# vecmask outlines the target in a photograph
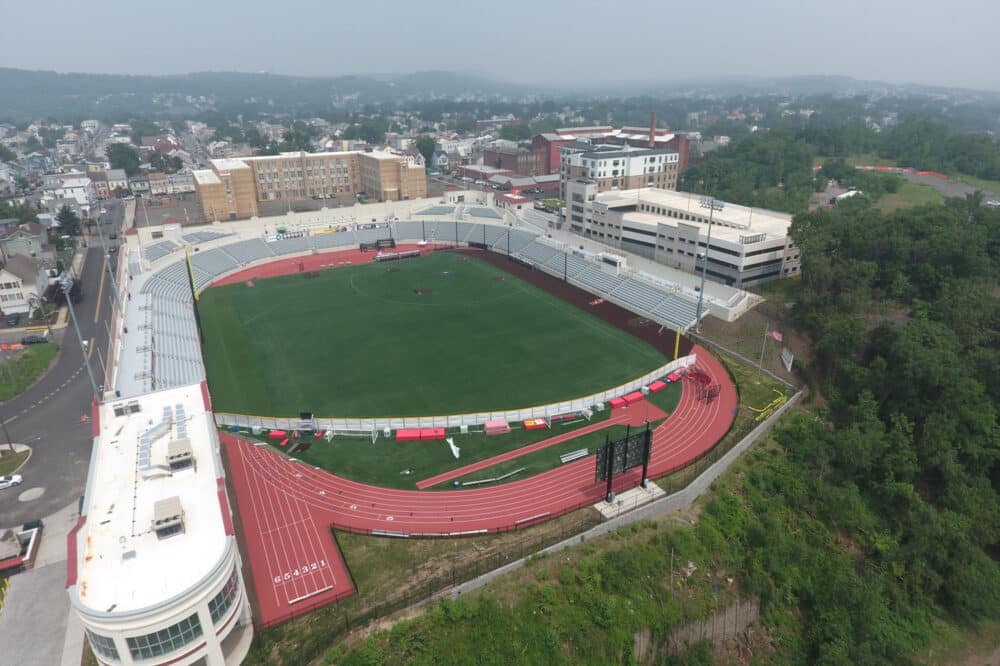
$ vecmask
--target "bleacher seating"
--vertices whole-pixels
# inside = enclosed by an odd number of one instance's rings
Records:
[[[395,230],[394,237],[402,240],[417,241],[422,240],[422,235],[424,227],[421,222],[415,221],[401,221],[393,223]]]
[[[607,295],[623,282],[625,278],[618,276],[613,276],[604,272],[599,267],[592,267],[576,276],[576,280],[584,289],[600,295]]]
[[[178,243],[168,240],[164,240],[146,246],[143,250],[145,257],[148,261],[153,262],[171,253],[179,247]]]
[[[271,245],[271,250],[274,255],[278,255],[291,254],[310,250],[311,245],[309,236],[298,236],[300,237],[284,238],[266,244]]]
[[[672,325],[686,328],[692,325],[695,321],[697,312],[697,308],[696,304],[675,295],[669,295],[652,310],[653,318],[657,320],[669,321]]]
[[[238,267],[239,263],[229,254],[221,249],[214,249],[192,254],[191,261],[195,267],[204,271],[213,277]]]
[[[353,246],[356,239],[354,234],[347,232],[333,232],[329,233],[320,233],[309,237],[313,248],[320,250],[342,247]]]
[[[535,242],[531,242],[523,247],[517,254],[523,259],[528,261],[533,264],[544,265],[547,260],[561,251],[554,248]]]
[[[441,205],[437,206],[431,206],[415,213],[417,215],[440,216],[452,215],[455,211],[455,206]]]
[[[242,264],[246,264],[266,258],[274,255],[268,243],[260,239],[249,239],[233,243],[225,246],[227,253],[234,257]]]
[[[470,207],[466,210],[471,216],[475,217],[502,220],[502,214],[495,209],[486,207]]]
[[[233,235],[229,233],[212,231],[199,231],[183,235],[182,238],[186,243],[193,244],[206,242]]]
[[[642,311],[647,311],[651,312],[664,298],[663,292],[658,290],[653,287],[632,279],[627,279],[617,286],[611,295],[622,301],[629,306],[633,306]]]
[[[369,229],[357,229],[357,236],[359,243],[370,243],[380,239],[388,238],[390,235],[390,229],[384,227]]]

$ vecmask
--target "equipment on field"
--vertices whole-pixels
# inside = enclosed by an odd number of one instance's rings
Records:
[[[446,441],[450,448],[453,455],[456,459],[460,459],[460,447],[456,446],[452,437],[448,437],[445,441]]]

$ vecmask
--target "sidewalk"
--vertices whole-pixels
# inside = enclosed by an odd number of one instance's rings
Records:
[[[10,577],[8,590],[0,615],[0,645],[3,651],[0,661],[21,666],[79,666],[83,651],[84,633],[76,613],[71,610],[65,587],[66,575],[66,536],[76,523],[78,504],[74,503],[44,519],[44,530],[33,570]]]

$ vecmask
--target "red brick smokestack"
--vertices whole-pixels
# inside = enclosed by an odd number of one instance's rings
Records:
[[[651,115],[651,123],[649,137],[649,148],[655,148],[656,124],[656,114],[654,110]]]

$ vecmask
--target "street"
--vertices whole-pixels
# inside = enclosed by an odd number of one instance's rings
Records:
[[[4,418],[12,441],[27,444],[33,448],[31,459],[19,472],[24,478],[22,486],[0,491],[0,528],[17,526],[26,521],[50,515],[82,495],[86,482],[92,443],[90,408],[93,392],[83,364],[82,352],[73,328],[71,324],[62,331],[61,347],[56,363],[42,379],[24,393],[0,405],[0,417]],[[89,343],[93,371],[98,384],[104,381],[101,360],[107,353],[107,322],[114,297],[106,276],[105,261],[99,238],[87,238],[86,259],[80,280],[83,292],[83,300],[74,306],[82,338]],[[102,232],[120,228],[123,206],[115,205],[108,208],[115,224],[103,225]],[[18,500],[27,491],[32,500]]]

